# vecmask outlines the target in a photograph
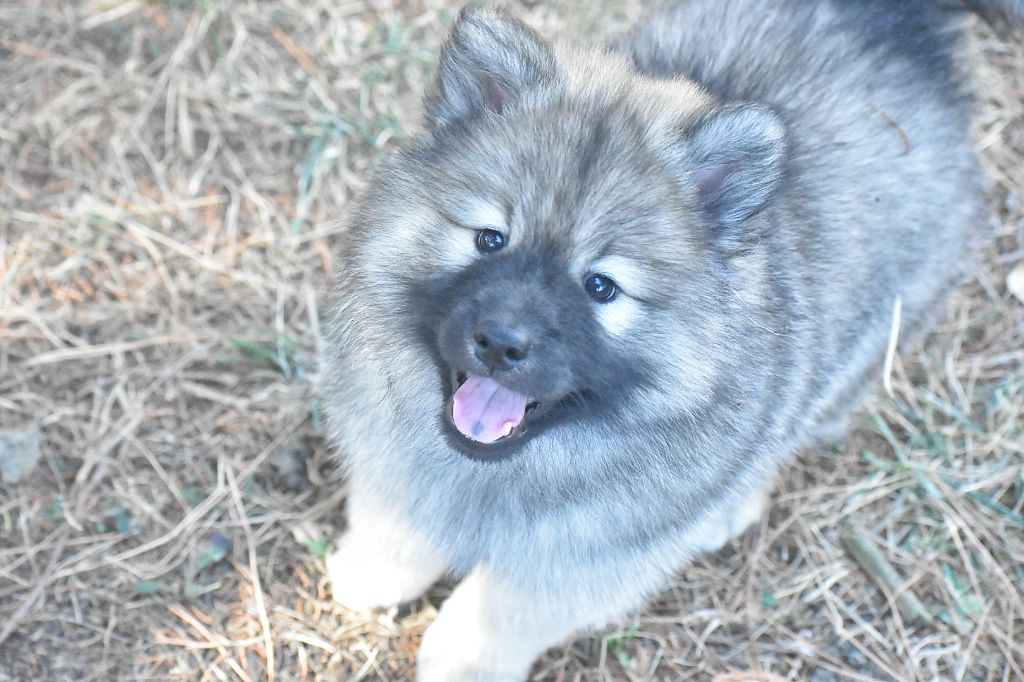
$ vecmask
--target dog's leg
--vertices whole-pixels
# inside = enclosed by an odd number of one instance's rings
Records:
[[[375,608],[392,606],[417,598],[447,571],[448,564],[444,557],[381,505],[376,505],[353,498],[349,500],[349,526],[338,542],[337,549],[327,560],[327,570],[334,600],[351,610],[365,612]]]
[[[533,663],[547,648],[562,643],[578,631],[614,620],[641,604],[659,580],[624,580],[609,575],[624,568],[617,566],[562,567],[557,576],[538,567],[538,573],[550,574],[554,582],[546,584],[542,595],[519,587],[512,581],[495,574],[483,567],[475,568],[445,602],[436,621],[426,631],[418,658],[418,682],[521,682],[526,679]]]
[[[522,583],[482,566],[475,568],[445,602],[436,621],[428,628],[421,646],[418,667],[419,682],[520,682],[526,679],[536,657],[582,630],[607,624],[640,607],[690,557],[702,552],[713,551],[743,532],[761,517],[770,491],[770,483],[743,490],[677,538],[638,554],[609,552],[604,560],[569,563],[569,556],[563,552],[533,558],[535,565],[524,569],[532,575]]]
[[[740,536],[762,517],[769,496],[770,485],[755,488],[735,497],[724,504],[695,525],[689,532],[687,539],[688,544],[703,553],[715,552],[732,540]]]

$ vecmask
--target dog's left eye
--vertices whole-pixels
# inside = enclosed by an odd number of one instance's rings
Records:
[[[506,238],[501,232],[491,229],[483,229],[477,231],[475,241],[476,247],[480,252],[487,253],[498,251],[506,245]]]
[[[618,291],[616,283],[610,278],[604,275],[599,274],[595,274],[588,277],[584,283],[584,287],[587,293],[594,299],[599,302],[604,303],[610,302],[616,295]]]

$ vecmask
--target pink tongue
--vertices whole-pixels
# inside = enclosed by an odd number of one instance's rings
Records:
[[[528,398],[506,388],[489,378],[471,376],[455,392],[453,404],[453,420],[455,425],[462,434],[476,441],[487,444],[492,443],[509,434],[523,420]]]

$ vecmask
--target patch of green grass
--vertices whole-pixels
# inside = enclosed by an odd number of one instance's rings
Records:
[[[1020,528],[1024,528],[1024,515],[1019,514],[1009,507],[994,499],[994,498],[979,491],[971,490],[965,493],[966,497],[976,502],[982,506],[1006,518],[1008,522]],[[944,475],[943,480],[949,485],[959,492],[963,485]]]
[[[634,623],[621,635],[608,639],[608,649],[616,658],[622,666],[627,668],[632,666],[632,659],[625,650],[625,646],[638,635],[638,626]]]
[[[293,233],[300,233],[313,196],[312,191],[315,180],[327,163],[324,153],[342,137],[352,138],[378,151],[375,162],[379,162],[385,155],[388,148],[381,140],[399,140],[405,137],[405,131],[398,117],[392,111],[378,113],[369,118],[353,117],[339,117],[323,112],[320,119],[311,130],[302,127],[293,129],[293,135],[301,139],[309,139],[309,146],[298,176],[296,208],[291,227]],[[361,79],[367,85],[391,80],[396,76],[385,69],[371,68],[363,72]]]
[[[1024,400],[1024,376],[1016,375],[1011,375],[1002,381],[992,392],[987,404],[987,408],[990,412],[999,410],[1008,403],[1015,405],[1018,402]]]
[[[43,509],[41,513],[44,518],[53,522],[57,522],[63,519],[63,515],[64,501],[62,496],[58,495]]]
[[[969,582],[957,573],[951,565],[943,564],[943,572],[956,599],[955,607],[958,615],[972,620],[983,612],[985,608],[985,603],[981,596],[974,593]]]
[[[118,532],[126,535],[133,534],[135,530],[132,521],[131,511],[124,507],[120,507],[115,514],[115,526]]]
[[[179,488],[179,492],[186,502],[194,506],[203,501],[204,497],[197,491],[193,487],[185,487]]]
[[[200,573],[208,568],[217,564],[226,559],[230,552],[232,547],[231,540],[219,532],[215,532],[210,535],[206,542],[204,551],[195,564],[192,569],[189,578],[193,579]]]
[[[384,43],[386,52],[392,55],[399,56],[403,55],[407,50],[407,46],[410,41],[411,32],[408,27],[403,26],[398,23],[389,23],[384,27],[385,35]]]
[[[325,562],[330,552],[330,543],[327,539],[305,540],[304,544],[310,551],[322,561]]]
[[[876,469],[889,474],[903,474],[910,470],[908,465],[887,460],[873,452],[868,450],[861,451],[861,459]]]
[[[350,126],[344,121],[335,117],[330,117],[320,124],[312,136],[306,156],[299,174],[297,192],[296,212],[292,222],[292,232],[296,234],[301,232],[303,222],[310,203],[312,199],[311,191],[325,150],[328,146],[350,131]]]
[[[899,463],[901,472],[905,471],[913,474],[918,484],[927,496],[934,500],[943,499],[943,495],[916,463],[911,460],[904,445],[896,436],[889,425],[883,420],[873,415],[870,420],[877,433],[885,439],[892,449]]]
[[[306,363],[298,350],[296,340],[283,335],[278,337],[274,344],[248,341],[240,339],[229,339],[231,344],[249,358],[257,362],[279,370],[287,379],[301,382],[305,380],[307,373]]]
[[[168,5],[173,8],[196,9],[203,13],[208,13],[214,9],[215,0],[169,0]]]
[[[166,583],[157,581],[143,580],[136,583],[136,590],[139,595],[149,595],[164,592],[173,592],[173,587]]]
[[[967,412],[947,402],[928,392],[920,391],[918,393],[922,398],[924,402],[951,418],[965,428],[976,433],[984,433],[984,429],[981,428]]]
[[[224,53],[223,42],[220,35],[220,31],[217,22],[212,22],[209,27],[206,34],[206,39],[209,43],[212,54],[215,62],[220,60]]]
[[[324,407],[321,399],[317,397],[313,397],[309,402],[311,422],[313,429],[318,433],[322,433],[324,428]]]

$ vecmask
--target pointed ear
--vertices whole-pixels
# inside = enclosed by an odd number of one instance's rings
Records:
[[[437,80],[426,100],[427,118],[432,127],[438,128],[479,116],[488,111],[501,112],[526,92],[554,75],[554,58],[548,45],[532,29],[502,10],[471,9],[467,7],[461,13],[442,49]]]
[[[726,226],[742,222],[761,211],[773,198],[782,184],[787,153],[786,130],[781,118],[770,109],[758,105],[740,104],[717,110],[701,120],[686,134],[685,153],[692,180],[696,184],[700,203],[707,212]]]

